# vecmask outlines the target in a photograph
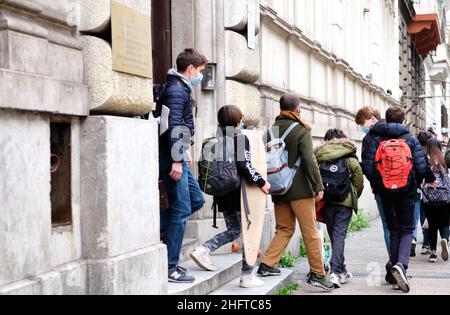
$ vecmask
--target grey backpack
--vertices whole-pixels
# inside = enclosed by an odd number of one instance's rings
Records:
[[[424,184],[421,187],[423,203],[427,205],[436,206],[444,206],[450,204],[450,178],[448,174],[444,172],[435,173],[436,179],[436,187],[431,187],[430,185]]]
[[[266,146],[266,150],[268,181],[271,184],[270,195],[285,195],[290,189],[296,174],[301,165],[301,161],[300,156],[293,168],[290,168],[288,164],[289,160],[289,154],[286,148],[285,140],[290,134],[300,123],[293,123],[283,135],[281,138],[275,138],[273,128],[269,129],[270,140]]]

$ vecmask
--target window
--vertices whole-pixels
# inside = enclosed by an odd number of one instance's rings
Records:
[[[51,217],[52,227],[68,226],[72,224],[72,212],[71,183],[72,179],[71,166],[71,123],[60,123],[52,122],[50,126],[51,136],[51,154],[50,159],[51,181]]]

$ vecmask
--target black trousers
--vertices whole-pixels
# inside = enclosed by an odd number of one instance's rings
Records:
[[[353,210],[349,208],[337,205],[327,204],[323,212],[324,214],[325,220],[327,227],[328,233],[331,239],[332,246],[331,269],[332,273],[338,274],[346,272],[345,257],[344,250],[345,252],[345,241],[350,223],[353,215]]]
[[[429,224],[429,228],[428,232],[431,249],[433,251],[437,250],[438,232],[440,232],[441,238],[444,239],[449,240],[449,231],[450,209],[450,205],[444,206],[433,206],[422,204],[425,214]]]
[[[401,194],[383,193],[381,195],[382,202],[386,218],[388,228],[391,234],[390,240],[391,246],[391,261],[394,266],[399,263],[403,264],[404,268],[408,269],[410,257],[410,253],[413,239],[413,235],[415,228],[415,206],[417,193],[415,190],[410,192]]]

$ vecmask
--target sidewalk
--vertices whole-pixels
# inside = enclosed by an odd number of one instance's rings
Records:
[[[383,238],[382,226],[380,219],[371,223],[371,228],[359,233],[352,234],[348,237],[346,246],[346,256],[348,269],[354,276],[353,282],[347,284],[341,288],[328,293],[322,291],[311,286],[306,283],[306,275],[310,269],[304,258],[297,269],[296,280],[300,284],[300,288],[292,295],[332,294],[333,295],[377,295],[404,294],[399,291],[392,290],[391,286],[386,284],[384,280],[385,272],[385,265],[388,259]],[[411,294],[422,295],[450,294],[450,264],[442,261],[440,257],[438,263],[432,264],[428,262],[428,256],[421,256],[420,252],[422,245],[418,245],[417,250],[417,257],[411,259],[410,267],[408,275],[412,276],[411,285]],[[438,252],[440,255],[440,249],[438,244]]]

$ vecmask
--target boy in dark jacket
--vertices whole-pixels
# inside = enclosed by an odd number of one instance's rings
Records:
[[[214,271],[217,269],[211,260],[210,255],[221,247],[234,241],[240,237],[242,229],[241,224],[241,186],[235,190],[224,196],[214,198],[220,212],[223,213],[227,229],[226,231],[215,236],[193,251],[190,255],[196,264],[206,271]],[[250,143],[247,137],[241,132],[240,127],[243,115],[240,109],[235,106],[225,106],[220,109],[218,115],[219,127],[218,132],[220,136],[233,136],[234,140],[234,154],[238,175],[244,179],[249,183],[259,186],[264,193],[268,194],[270,190],[270,186],[255,169],[252,165]],[[244,288],[253,288],[263,286],[264,282],[258,278],[254,272],[254,268],[247,263],[244,250],[243,258],[242,273],[240,282],[240,286]]]
[[[164,243],[167,247],[168,253],[169,281],[176,283],[193,283],[196,279],[188,275],[186,270],[178,266],[186,224],[191,215],[202,208],[205,202],[202,192],[196,180],[191,173],[190,167],[192,160],[189,150],[195,130],[193,108],[195,104],[191,96],[193,88],[201,83],[207,59],[196,51],[192,49],[187,49],[177,57],[177,70],[173,69],[169,70],[163,98],[163,105],[167,106],[170,110],[168,131],[160,137],[159,148],[160,177],[166,186],[170,204],[170,208],[161,215],[161,229],[165,236]]]
[[[391,262],[393,266],[391,271],[399,288],[404,292],[410,292],[410,285],[406,273],[409,264],[410,254],[413,237],[413,232],[415,228],[415,218],[414,211],[418,185],[424,180],[427,170],[427,163],[421,146],[417,139],[409,133],[408,127],[403,124],[405,120],[405,114],[400,107],[391,107],[386,113],[386,124],[378,127],[378,132],[379,136],[374,139],[367,151],[367,155],[363,165],[366,176],[380,194],[382,203],[386,217],[387,224],[391,234],[390,238]],[[384,141],[392,139],[404,139],[411,150],[413,161],[412,180],[406,190],[402,192],[393,192],[384,188],[381,178],[376,166],[376,153],[380,144]]]
[[[366,135],[363,140],[362,147],[362,169],[364,174],[368,179],[370,181],[368,175],[371,171],[373,166],[373,162],[369,157],[375,155],[377,149],[376,138],[380,136],[380,133],[386,124],[385,120],[381,119],[381,115],[378,110],[370,106],[365,106],[359,110],[355,118],[356,123],[361,127],[361,131]],[[391,255],[390,246],[390,232],[387,225],[386,218],[381,199],[381,197],[374,183],[370,182],[380,216],[382,223],[385,243],[389,259]],[[389,261],[386,266],[386,281],[390,284],[395,284],[395,280],[390,272],[392,267],[391,263]]]

